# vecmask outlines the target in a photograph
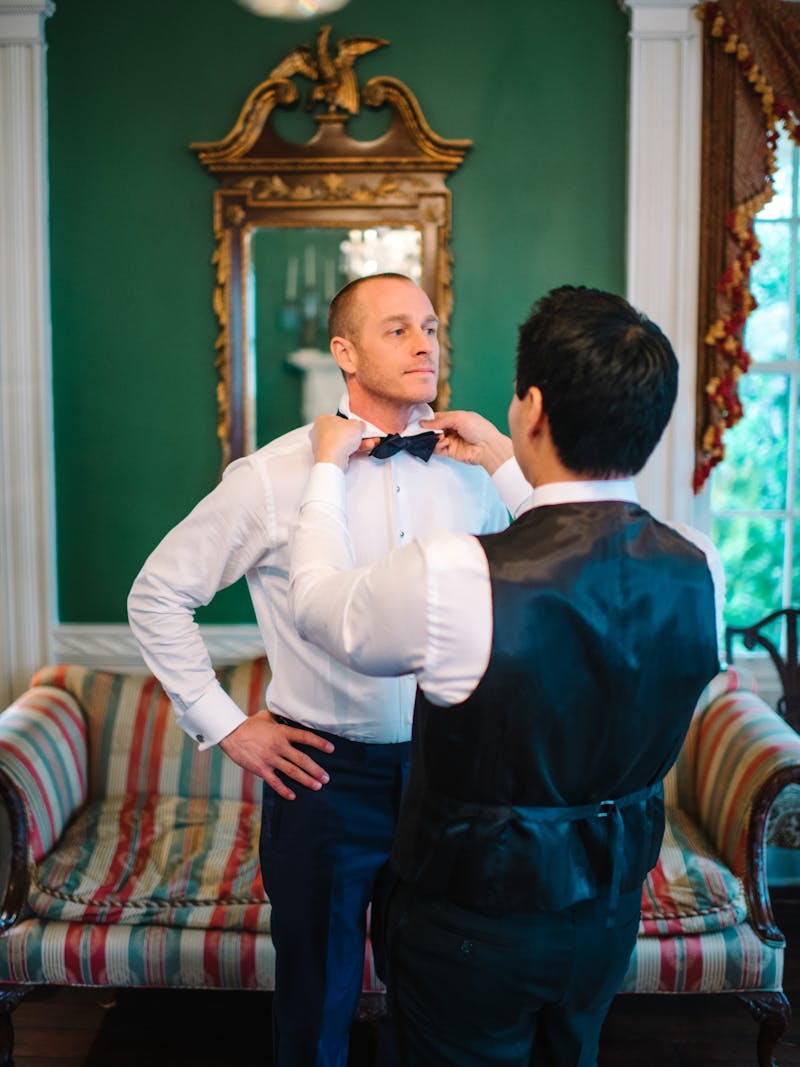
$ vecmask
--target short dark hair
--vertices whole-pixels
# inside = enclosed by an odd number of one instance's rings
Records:
[[[377,279],[396,279],[416,284],[412,279],[400,273],[385,272],[355,279],[340,289],[331,302],[328,313],[328,335],[330,340],[338,336],[353,340],[357,339],[363,318],[359,313],[358,290],[365,284]]]
[[[642,469],[667,425],[677,393],[678,363],[670,343],[658,326],[618,295],[584,287],[562,286],[541,297],[519,330],[515,391],[521,400],[534,385],[540,389],[552,439],[561,462],[571,471],[591,477],[629,476]]]

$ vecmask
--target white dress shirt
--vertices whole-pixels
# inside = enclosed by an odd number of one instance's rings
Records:
[[[306,425],[229,465],[220,484],[163,540],[146,562],[134,584],[128,602],[130,623],[149,669],[161,680],[175,707],[179,725],[205,748],[219,741],[244,721],[244,713],[220,688],[194,618],[195,608],[210,601],[218,590],[245,576],[273,676],[264,699],[268,709],[302,724],[361,741],[392,742],[409,740],[415,690],[414,677],[368,678],[344,666],[297,635],[288,606],[289,537],[314,460]],[[427,463],[402,451],[384,461],[361,453],[352,460],[343,497],[353,522],[347,527],[348,563],[365,564],[381,559],[393,548],[437,530],[487,532],[502,529],[531,488],[511,460],[491,480],[482,469],[435,456]],[[417,406],[405,433],[421,432],[418,422],[433,415],[427,404]],[[383,436],[383,431],[367,423],[364,437]],[[339,406],[350,417],[346,396]]]
[[[472,694],[486,671],[492,646],[492,602],[488,561],[476,537],[439,533],[393,552],[379,563],[354,569],[347,525],[347,475],[333,464],[321,463],[314,466],[304,497],[292,544],[290,601],[297,627],[302,636],[354,670],[380,675],[413,673],[429,700],[436,705],[459,704]],[[623,480],[552,483],[536,489],[514,513],[515,517],[532,507],[606,500],[637,502],[634,482]],[[669,524],[705,552],[716,590],[718,630],[725,581],[718,554],[708,538],[692,528]]]

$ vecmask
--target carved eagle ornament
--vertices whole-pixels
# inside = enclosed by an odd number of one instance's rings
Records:
[[[389,44],[385,39],[365,37],[350,37],[339,41],[336,56],[332,59],[329,48],[330,26],[323,26],[318,33],[315,46],[316,58],[309,46],[297,46],[270,73],[272,79],[287,78],[299,73],[318,83],[312,88],[306,108],[310,111],[318,101],[324,101],[330,111],[340,108],[354,115],[359,111],[359,93],[358,84],[353,68],[354,61],[358,56]]]

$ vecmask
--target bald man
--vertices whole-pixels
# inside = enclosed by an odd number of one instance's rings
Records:
[[[272,905],[271,932],[276,951],[276,986],[273,1001],[274,1054],[276,1067],[346,1067],[349,1030],[362,985],[367,910],[377,873],[388,857],[408,767],[415,684],[414,677],[370,678],[345,667],[298,636],[288,610],[288,540],[314,460],[307,427],[301,427],[229,466],[221,483],[157,546],[134,583],[129,600],[129,619],[147,663],[172,698],[179,725],[204,748],[217,744],[239,765],[264,779],[260,858],[264,884]],[[344,376],[346,389],[338,414],[363,424],[362,461],[347,487],[354,564],[368,564],[415,538],[439,531],[487,533],[502,529],[531,489],[506,450],[482,459],[482,466],[459,463],[424,425],[431,417],[439,370],[438,318],[426,293],[405,276],[384,274],[352,282],[335,296],[329,312],[330,350]],[[272,674],[263,710],[249,719],[218,686],[207,651],[193,623],[193,610],[245,574]]]

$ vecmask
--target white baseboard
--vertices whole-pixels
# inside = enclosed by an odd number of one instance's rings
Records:
[[[133,672],[144,672],[146,668],[134,638],[127,624],[59,624],[53,629],[52,638],[53,657],[56,662],[84,665],[97,669]],[[239,624],[235,625],[200,625],[200,631],[215,666],[222,666],[265,654],[264,649],[256,624]]]

